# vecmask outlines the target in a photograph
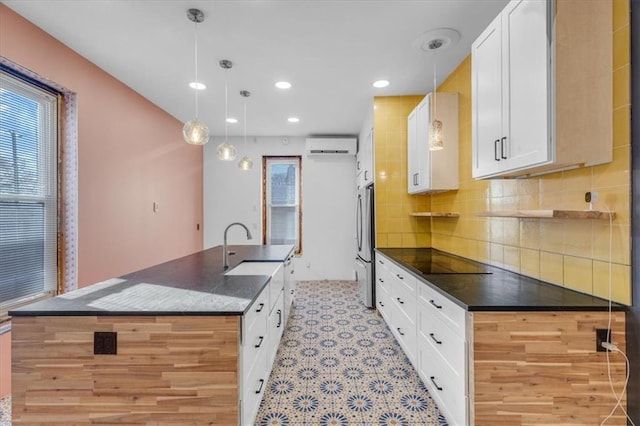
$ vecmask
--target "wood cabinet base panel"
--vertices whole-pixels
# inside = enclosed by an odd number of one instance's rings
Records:
[[[208,424],[229,425],[238,423],[238,358],[240,317],[14,317],[12,323],[12,383],[13,391],[12,412],[14,425],[57,425],[115,424],[124,425]],[[117,355],[94,355],[94,331],[117,332]]]
[[[535,312],[493,313],[475,312],[473,316],[473,362],[471,374],[474,389],[472,407],[476,425],[546,425],[563,424],[582,425],[599,424],[616,404],[609,384],[605,352],[596,352],[595,328],[607,328],[608,316],[607,312]],[[616,311],[613,315],[611,340],[623,351],[625,350],[625,314]],[[610,353],[611,374],[617,391],[622,389],[626,371],[624,359],[620,354]],[[607,421],[608,425],[626,425],[622,411],[618,408],[616,415]]]

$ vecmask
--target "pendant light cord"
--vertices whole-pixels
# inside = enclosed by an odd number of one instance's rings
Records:
[[[197,84],[199,83],[198,78],[198,31],[197,29],[198,23],[194,22],[195,27],[194,36],[194,43],[195,49],[194,47],[195,53],[194,55],[195,59],[195,83]],[[195,92],[195,116],[197,121],[199,115],[198,106],[198,90],[196,87]]]
[[[434,67],[433,65],[434,73],[434,78],[433,99],[433,121],[437,119],[436,110],[436,95],[437,89],[436,68],[436,55],[434,51]]]
[[[228,116],[228,68],[225,68],[225,142],[227,142],[228,138],[228,120],[227,122]]]
[[[245,155],[247,152],[247,124],[246,126],[247,120],[247,111],[246,98],[245,96],[243,108],[243,112],[244,134],[244,147]]]

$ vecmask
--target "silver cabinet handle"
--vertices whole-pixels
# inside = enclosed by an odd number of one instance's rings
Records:
[[[505,136],[501,138],[501,143],[500,141],[501,147],[501,159],[507,159],[507,157],[505,154],[505,144],[507,137]]]

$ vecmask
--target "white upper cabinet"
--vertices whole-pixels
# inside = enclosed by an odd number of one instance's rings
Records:
[[[611,24],[607,20],[611,15],[611,6],[605,2],[549,2],[541,0],[512,0],[476,40],[472,46],[472,174],[474,178],[508,177],[538,174],[608,162],[612,160],[611,117]],[[590,53],[577,46],[592,46],[595,52]],[[594,63],[594,58],[601,58],[603,63]],[[582,88],[571,80],[585,83]]]
[[[550,143],[549,106],[549,54],[547,34],[547,7],[544,1],[519,1],[512,1],[478,38],[472,46],[473,159],[473,178],[487,177],[544,163],[553,159]]]
[[[453,190],[458,188],[458,93],[436,93],[436,102],[437,118],[443,123],[444,147],[441,151],[429,151],[429,129],[432,117],[433,93],[429,93],[409,115],[407,121],[408,188],[408,192],[412,194]]]
[[[374,135],[373,130],[373,111],[372,109],[366,118],[358,139],[358,152],[356,158],[356,163],[357,183],[359,189],[366,186],[373,182],[374,159],[373,154]]]

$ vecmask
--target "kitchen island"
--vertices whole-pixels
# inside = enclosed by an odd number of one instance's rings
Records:
[[[610,340],[625,352],[625,306],[613,302],[609,321],[609,301],[433,249],[382,248],[376,250],[376,306],[439,406],[451,424],[496,425],[537,424],[600,424],[616,404],[609,382],[607,362],[609,363],[613,385],[620,394],[627,370],[621,354],[597,351],[597,330],[611,329]],[[627,424],[619,408],[606,424]]]
[[[226,275],[222,265],[222,247],[213,248],[71,292],[12,311],[12,375],[14,424],[181,424],[250,424],[259,404],[283,328],[285,274],[282,267],[294,248],[290,245],[280,246],[229,246],[230,275]],[[272,275],[233,275],[233,268],[243,262],[273,262]]]

